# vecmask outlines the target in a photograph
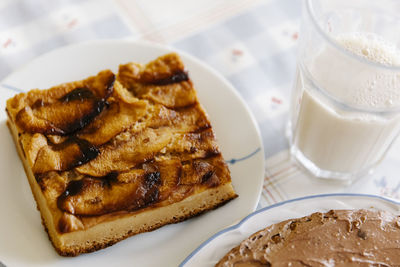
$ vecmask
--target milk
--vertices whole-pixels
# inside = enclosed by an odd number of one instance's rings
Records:
[[[298,95],[294,96],[294,107],[292,117],[292,142],[294,146],[307,160],[312,162],[317,168],[328,171],[346,173],[352,173],[368,169],[381,159],[398,133],[400,125],[399,116],[391,114],[383,116],[374,112],[363,112],[362,110],[376,111],[400,107],[400,74],[383,68],[373,67],[369,64],[363,63],[333,47],[326,46],[317,53],[310,62],[303,62],[299,68],[295,91]],[[394,65],[400,65],[400,52],[391,44],[373,34],[355,34],[338,36],[336,40],[342,46],[346,48],[348,53],[356,54],[373,64]],[[325,93],[321,92],[317,87],[325,89]],[[347,107],[357,107],[359,111],[352,109]]]

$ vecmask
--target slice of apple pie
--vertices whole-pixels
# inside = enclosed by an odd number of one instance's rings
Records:
[[[34,90],[16,95],[7,101],[8,124],[14,139],[45,227],[54,246],[60,255],[71,256],[104,248],[132,235],[153,230],[167,224],[179,222],[221,205],[237,196],[232,187],[230,174],[218,147],[211,125],[203,108],[199,103],[191,81],[178,55],[173,53],[161,57],[145,65],[133,63],[121,65],[117,76],[111,70],[106,70],[84,80],[59,85],[46,90]]]

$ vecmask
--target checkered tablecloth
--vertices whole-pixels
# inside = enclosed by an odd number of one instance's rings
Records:
[[[301,196],[325,193],[346,192],[377,194],[400,199],[400,179],[398,175],[400,168],[400,146],[396,145],[388,156],[371,177],[361,180],[350,186],[346,186],[318,181],[313,179],[291,162],[287,149],[288,145],[284,133],[288,114],[290,94],[296,66],[296,48],[301,12],[301,0],[204,0],[200,1],[190,0],[116,0],[112,1],[76,0],[0,0],[0,80],[23,64],[38,56],[55,48],[69,44],[88,40],[121,38],[142,39],[167,44],[196,56],[216,69],[229,79],[247,103],[255,116],[261,131],[265,149],[266,167],[265,181],[259,207]]]

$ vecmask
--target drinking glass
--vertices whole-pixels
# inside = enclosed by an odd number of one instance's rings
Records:
[[[399,134],[400,124],[400,1],[396,0],[369,1],[365,0],[305,0],[303,4],[303,12],[298,51],[296,78],[294,84],[288,129],[291,154],[297,161],[316,177],[350,182],[369,173],[383,158]]]

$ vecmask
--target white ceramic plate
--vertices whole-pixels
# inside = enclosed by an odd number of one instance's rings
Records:
[[[400,202],[388,199],[378,196],[358,194],[327,194],[325,195],[315,195],[286,201],[258,210],[244,218],[242,221],[237,224],[219,232],[210,238],[195,250],[181,263],[180,267],[187,267],[191,266],[202,267],[209,267],[213,266],[227,253],[234,247],[254,233],[271,225],[288,219],[302,217],[318,211],[322,212],[326,212],[332,209],[376,209],[389,211],[395,214],[400,214]]]
[[[247,106],[232,86],[220,75],[196,59],[184,53],[180,53],[197,90],[200,101],[206,109],[209,115],[225,159],[229,160],[233,183],[239,197],[226,205],[201,216],[178,224],[166,226],[153,232],[138,235],[127,239],[107,249],[73,258],[65,258],[58,256],[52,247],[44,230],[21,163],[16,152],[11,136],[6,126],[5,101],[19,91],[26,91],[33,88],[48,88],[59,83],[81,79],[107,68],[117,71],[119,64],[133,61],[145,63],[171,50],[167,48],[153,44],[128,41],[97,41],[65,47],[51,52],[36,59],[1,82],[0,109],[0,169],[2,173],[0,181],[0,262],[10,266],[22,265],[53,266],[176,266],[201,243],[221,229],[238,221],[255,210],[261,192],[264,170],[264,155],[259,130]]]

